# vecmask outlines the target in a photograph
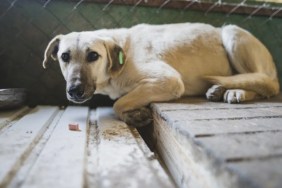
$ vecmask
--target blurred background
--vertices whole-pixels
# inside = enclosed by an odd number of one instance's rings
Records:
[[[43,55],[45,48],[50,40],[58,34],[63,34],[74,31],[95,30],[105,28],[111,28],[130,27],[136,24],[143,23],[158,24],[188,22],[199,22],[208,23],[218,27],[228,24],[236,24],[248,30],[263,42],[273,55],[281,80],[282,76],[282,4],[277,0],[272,2],[266,1],[229,0],[225,1],[189,1],[155,0],[82,0],[78,1],[64,0],[0,0],[0,88],[27,88],[28,92],[28,105],[32,106],[40,104],[57,105],[67,105],[71,103],[67,101],[65,94],[65,82],[62,76],[57,62],[50,63],[49,69],[44,70],[42,66]],[[100,106],[111,105],[114,103],[106,96],[96,95],[91,101],[86,104],[93,107]]]

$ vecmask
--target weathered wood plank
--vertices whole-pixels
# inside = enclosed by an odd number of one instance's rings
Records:
[[[84,181],[84,165],[86,148],[86,142],[88,119],[88,115],[89,109],[86,107],[68,107],[65,111],[49,139],[30,172],[29,176],[27,178],[22,187],[35,188],[39,187],[42,188],[58,187],[63,188],[72,188],[83,187]],[[67,128],[69,123],[78,123],[81,131],[71,131]]]
[[[17,171],[13,178],[7,187],[8,188],[12,188],[21,187],[21,186],[25,181],[29,175],[30,169],[32,169],[33,166],[35,161],[37,160],[40,153],[41,153],[49,139],[53,131],[61,117],[64,111],[65,110],[60,109],[58,113],[55,116],[52,122],[48,128],[44,133],[42,137],[38,142],[30,153],[26,160],[22,161],[21,166]]]
[[[264,100],[253,101],[244,103],[236,104],[229,104],[222,102],[211,102],[207,100],[203,97],[204,98],[191,98],[193,97],[182,98],[178,100],[165,103],[154,103],[154,105],[157,105],[159,111],[164,111],[185,110],[196,110],[200,109],[204,110],[205,109],[209,110],[218,109],[228,109],[253,108],[271,108],[276,107],[281,108],[282,106],[281,102],[282,100],[282,94],[279,95],[279,96],[272,98]]]
[[[282,118],[282,105],[278,102],[264,102],[258,103],[233,105],[220,103],[212,103],[202,102],[204,103],[189,104],[179,104],[173,105],[169,103],[162,104],[162,103],[153,105],[154,109],[158,112],[163,119],[170,122],[170,124],[184,133],[188,136],[194,137],[206,135],[230,133],[272,131],[277,130],[281,130],[282,128],[279,123]],[[214,105],[219,104],[219,106]]]
[[[22,114],[23,114],[30,108],[26,107],[22,107],[22,108],[14,110],[4,111],[0,111],[0,130],[6,126],[8,124],[14,120],[19,116]]]
[[[165,119],[169,119],[169,121],[174,122],[185,121],[189,120],[198,121],[221,120],[232,120],[236,119],[240,120],[249,119],[254,119],[259,118],[261,119],[267,116],[269,117],[278,118],[282,118],[282,106],[281,108],[279,107],[281,110],[275,110],[268,108],[241,108],[237,109],[231,108],[220,108],[208,110],[209,109],[185,110],[184,110],[162,111],[161,116]]]
[[[179,187],[198,187],[215,188],[219,188],[232,187],[231,184],[238,184],[237,180],[230,172],[226,171],[218,171],[214,166],[220,168],[219,163],[215,163],[213,159],[206,155],[201,148],[197,145],[193,143],[193,141],[170,126],[164,119],[160,118],[159,114],[154,110],[154,118],[155,122],[154,127],[154,131],[153,135],[156,141],[156,146],[157,151],[162,158],[178,186]]]
[[[242,176],[249,180],[248,184],[250,185],[247,187],[264,188],[281,188],[282,182],[282,169],[281,171],[282,163],[282,158],[277,158],[272,158],[265,159],[259,160],[261,159],[249,161],[249,160],[239,162],[228,164],[228,167]]]
[[[98,182],[98,187],[106,188],[107,187],[117,187],[115,188],[124,187],[175,187],[164,172],[160,165],[156,166],[156,159],[154,159],[153,154],[148,160],[148,149],[144,155],[144,149],[142,152],[143,143],[140,148],[140,139],[139,135],[136,131],[136,129],[129,129],[126,124],[116,119],[111,108],[100,108],[97,112],[97,134],[96,139],[100,141],[97,142],[97,151],[96,156],[91,157],[98,157],[94,160],[98,162],[97,166],[96,179]]]
[[[197,99],[194,101],[189,99],[187,103],[161,103],[152,105],[154,113],[155,124],[154,127],[154,135],[157,141],[156,148],[161,155],[178,185],[179,186],[188,186],[193,187],[197,186],[212,187],[281,187],[282,170],[278,166],[276,169],[274,158],[280,164],[282,149],[282,107],[281,103],[282,99],[280,96],[280,100],[270,100],[234,105],[219,103],[213,103]],[[190,161],[189,169],[184,168],[186,161]],[[263,168],[266,168],[266,173],[272,174],[274,178],[269,175],[265,175]],[[198,181],[203,182],[210,182],[205,185],[201,185]],[[257,164],[256,170],[251,169]],[[201,176],[201,180],[196,178]]]
[[[26,115],[17,122],[7,129],[1,134],[0,141],[0,187],[6,185],[11,179],[17,170],[20,166],[21,162],[27,157],[34,146],[39,140],[49,125],[52,120],[58,109],[57,107],[50,107],[47,106],[43,107],[37,107],[33,109]]]
[[[188,103],[184,102],[186,101],[185,99],[183,103],[182,100],[179,101],[175,103],[155,103],[152,105],[157,105],[159,110],[161,111],[165,111],[192,110],[214,110],[219,109],[223,110],[228,109],[248,109],[261,108],[270,109],[274,108],[281,109],[282,107],[282,106],[281,102],[268,102],[262,101],[260,104],[259,102],[239,104],[230,104],[218,102],[210,102],[197,99],[202,102],[197,102],[193,103],[190,99]]]
[[[195,140],[200,143],[205,149],[211,151],[219,158],[226,160],[234,160],[244,158],[252,158],[254,159],[264,157],[280,155],[282,154],[282,132],[273,131],[275,132],[266,132],[250,134],[240,134],[220,135],[208,137],[200,137]]]
[[[190,137],[198,137],[211,136],[219,134],[223,134],[244,133],[250,133],[274,131],[282,131],[282,125],[281,127],[282,118],[269,118],[265,117],[264,119],[251,119],[229,120],[218,120],[198,121],[194,121],[192,120],[175,122],[173,125],[174,128],[179,130],[180,131],[184,134]]]

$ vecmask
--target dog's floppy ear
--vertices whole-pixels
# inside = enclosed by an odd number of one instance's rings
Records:
[[[104,43],[107,53],[108,61],[107,70],[110,75],[114,77],[118,75],[122,70],[124,66],[125,62],[125,55],[123,49],[118,45],[111,41],[105,41],[105,43]]]
[[[47,63],[50,56],[53,60],[57,60],[57,54],[59,46],[60,39],[62,35],[58,35],[56,36],[51,40],[47,46],[45,51],[44,54],[43,67],[46,68],[47,68]]]

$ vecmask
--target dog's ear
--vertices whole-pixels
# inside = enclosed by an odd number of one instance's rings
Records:
[[[47,68],[47,63],[50,56],[53,60],[57,60],[57,54],[59,46],[60,39],[62,35],[58,35],[56,36],[51,40],[47,46],[45,51],[44,54],[43,67],[46,68]]]
[[[118,45],[111,41],[107,41],[104,43],[107,53],[108,61],[107,70],[110,75],[114,77],[119,75],[120,73],[123,69],[125,62],[126,57],[122,48]]]

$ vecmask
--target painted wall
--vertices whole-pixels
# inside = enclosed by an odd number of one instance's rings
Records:
[[[226,14],[209,12],[207,15],[205,12],[186,10],[161,9],[144,7],[137,7],[133,9],[131,6],[125,6],[111,5],[104,10],[105,4],[86,3],[82,3],[76,8],[74,3],[63,1],[52,1],[45,7],[43,6],[46,1],[40,0],[25,0],[17,1],[14,6],[10,6],[9,0],[0,0],[0,88],[15,87],[23,87],[29,89],[29,95],[28,104],[32,105],[41,104],[55,104],[64,105],[70,103],[66,100],[65,93],[65,82],[61,74],[57,63],[52,63],[49,69],[44,70],[41,65],[45,48],[51,38],[58,34],[74,31],[91,30],[103,28],[109,28],[128,27],[140,23],[160,24],[165,23],[194,22],[202,22],[211,24],[215,26],[221,26],[225,24],[236,24],[250,31],[264,43],[271,52],[276,63],[280,78],[282,81],[282,19],[275,18],[269,21],[267,17],[255,17],[249,18],[245,15],[234,15],[226,16]],[[107,97],[101,96],[95,96],[89,104],[93,106],[102,105],[109,105],[113,103]]]

